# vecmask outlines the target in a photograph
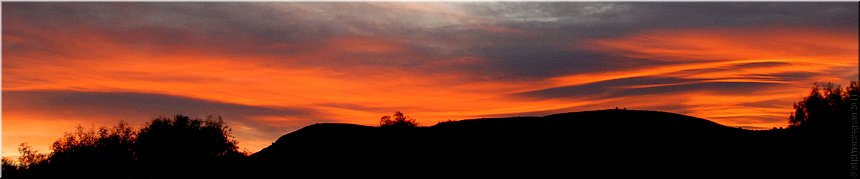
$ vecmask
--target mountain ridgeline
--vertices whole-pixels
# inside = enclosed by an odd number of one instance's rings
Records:
[[[843,170],[832,167],[831,158],[820,158],[799,140],[794,140],[787,130],[778,129],[762,131],[755,131],[724,126],[704,119],[664,112],[628,110],[602,110],[557,114],[541,117],[487,118],[444,122],[428,127],[391,128],[332,123],[311,125],[283,136],[269,146],[249,157],[251,173],[263,176],[277,175],[283,172],[300,173],[319,170],[400,175],[409,174],[430,174],[444,176],[451,174],[464,174],[484,176],[502,176],[510,174],[565,176],[653,176],[676,177],[713,176],[735,177],[741,175],[748,177],[813,176],[822,177]],[[335,174],[326,172],[313,174]]]
[[[431,126],[419,126],[415,120],[399,112],[380,118],[380,126],[329,123],[311,125],[287,134],[260,151],[250,155],[239,151],[231,130],[220,117],[209,116],[205,119],[193,119],[187,116],[158,117],[137,130],[123,122],[110,128],[86,129],[79,126],[53,143],[50,154],[41,154],[25,143],[20,144],[19,151],[22,155],[16,162],[3,157],[3,178],[285,178],[297,176],[326,177],[349,175],[350,179],[364,176],[456,178],[460,177],[595,178],[831,178],[856,177],[857,134],[857,104],[860,88],[856,81],[844,88],[830,83],[814,86],[809,94],[793,104],[794,112],[788,117],[789,127],[766,130],[749,130],[725,126],[704,119],[666,112],[629,110],[607,110],[576,112],[537,117],[486,118],[444,122]]]

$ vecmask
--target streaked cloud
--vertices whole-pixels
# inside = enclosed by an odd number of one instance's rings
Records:
[[[155,115],[181,113],[199,117],[211,114],[223,115],[239,137],[240,146],[254,152],[284,133],[315,122],[344,122],[374,125],[380,116],[400,109],[428,126],[449,119],[541,114],[620,107],[669,111],[710,119],[726,125],[756,128],[783,127],[792,102],[805,94],[814,81],[828,81],[845,84],[857,76],[857,3],[663,3],[509,2],[273,3],[103,3],[42,3],[12,2],[3,4],[3,87],[4,151],[14,151],[18,142],[27,141],[42,149],[76,124],[110,125],[121,119],[141,124]]]

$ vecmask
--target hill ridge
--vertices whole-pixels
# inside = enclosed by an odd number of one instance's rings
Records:
[[[445,170],[433,170],[433,174],[452,175],[462,172],[470,174],[488,174],[492,176],[503,176],[507,173],[570,176],[612,175],[633,176],[687,177],[704,173],[719,177],[734,177],[740,175],[755,177],[794,176],[783,171],[803,161],[792,161],[790,150],[784,150],[799,145],[787,139],[785,130],[756,131],[726,126],[706,119],[680,114],[658,111],[630,110],[614,110],[610,109],[553,114],[544,116],[526,116],[495,118],[481,118],[442,122],[431,126],[408,128],[380,127],[339,123],[322,123],[314,124],[284,135],[271,145],[251,155],[250,159],[262,176],[275,175],[284,168],[291,168],[295,171],[310,171],[321,168],[351,171],[371,171],[381,169],[371,163],[387,164],[384,169],[397,175],[415,173],[415,168],[437,168],[440,164],[445,166]],[[605,172],[623,168],[625,173]]]

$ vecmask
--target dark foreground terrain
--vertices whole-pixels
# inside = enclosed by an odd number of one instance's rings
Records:
[[[376,127],[348,124],[314,124],[283,136],[270,146],[250,156],[247,165],[242,166],[243,173],[262,178],[286,175],[383,175],[409,177],[429,175],[442,177],[455,176],[538,176],[605,178],[630,177],[676,177],[693,178],[714,177],[747,178],[755,177],[776,178],[844,178],[847,174],[848,156],[827,145],[817,145],[823,141],[798,137],[788,130],[779,129],[754,131],[724,126],[704,119],[664,112],[621,110],[604,110],[558,114],[541,117],[521,117],[466,120],[440,123],[434,126],[410,128]]]
[[[314,124],[282,136],[270,146],[249,156],[236,151],[235,140],[230,140],[229,129],[219,120],[200,120],[178,115],[173,118],[158,118],[137,132],[121,123],[110,130],[103,128],[97,132],[68,134],[56,142],[50,155],[27,165],[3,165],[3,178],[365,178],[369,177],[402,178],[462,178],[466,177],[489,178],[785,178],[849,178],[850,142],[847,133],[835,129],[849,124],[834,123],[833,128],[798,127],[755,131],[729,127],[699,118],[665,112],[622,110],[603,110],[557,114],[541,117],[519,117],[465,120],[440,123],[429,127],[417,127],[413,125],[384,125],[377,127],[348,124]],[[404,119],[402,113],[396,113],[395,119]]]

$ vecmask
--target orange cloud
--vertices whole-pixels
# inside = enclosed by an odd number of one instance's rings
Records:
[[[812,60],[835,65],[849,65],[856,64],[857,36],[856,32],[800,27],[765,26],[753,28],[720,28],[698,29],[663,30],[640,33],[626,37],[614,39],[601,39],[592,41],[580,47],[589,49],[623,55],[636,58],[645,58],[655,60],[680,61],[699,60],[711,61],[718,60],[778,59],[797,60]]]
[[[363,63],[375,59],[359,56],[364,53],[389,55],[407,65],[414,63],[410,50],[395,40],[348,36],[325,39],[319,46],[304,47],[293,45],[265,46],[269,48],[303,48],[308,50],[297,54],[275,57],[264,55],[226,54],[220,51],[210,52],[208,46],[174,46],[143,48],[137,44],[116,40],[109,32],[81,27],[73,33],[52,34],[46,30],[35,28],[26,30],[29,38],[4,42],[4,47],[13,46],[32,47],[38,45],[53,45],[60,53],[47,53],[36,51],[9,51],[3,54],[3,91],[33,91],[46,90],[100,92],[126,92],[164,94],[242,105],[280,108],[301,107],[320,111],[327,120],[374,125],[379,116],[401,110],[427,124],[434,124],[438,121],[499,113],[515,113],[556,107],[552,104],[537,103],[529,106],[515,107],[522,104],[515,100],[499,99],[497,95],[521,88],[521,84],[502,81],[472,81],[469,72],[443,70],[449,67],[482,63],[482,59],[470,57],[437,58],[429,63],[417,63],[416,69],[444,69],[438,73],[423,73],[398,65],[377,65]],[[86,120],[73,117],[47,116],[34,116],[40,109],[27,110],[23,111],[4,111],[4,151],[14,151],[20,141],[6,137],[28,135],[21,130],[33,124],[51,124],[52,128],[38,128],[47,138],[16,138],[31,142],[39,149],[46,149],[50,142],[78,123],[86,124]],[[253,152],[283,133],[274,133],[263,136],[254,133],[253,126],[238,121],[234,123],[246,133],[237,133],[241,146]],[[278,126],[280,122],[296,126],[309,125],[308,121],[277,120],[285,116],[259,116],[258,121]],[[156,32],[139,31],[126,36],[133,39],[158,36]],[[99,117],[105,121],[117,121],[108,116]],[[350,104],[355,107],[334,105],[332,104]],[[114,124],[101,122],[95,126]],[[182,37],[193,40],[203,37]],[[321,65],[308,62],[333,63]],[[50,120],[63,121],[56,124]],[[168,51],[156,50],[175,48]]]
[[[154,28],[141,28],[137,30],[113,31],[84,26],[55,31],[22,22],[4,22],[4,26],[17,28],[20,33],[3,33],[3,91],[34,91],[43,90],[164,94],[240,105],[279,108],[301,108],[316,111],[320,115],[312,116],[321,120],[374,125],[379,117],[400,109],[427,126],[443,120],[523,114],[536,114],[610,108],[616,106],[653,110],[655,106],[676,105],[674,111],[715,120],[726,125],[769,127],[785,125],[772,119],[785,117],[793,100],[804,94],[811,81],[831,81],[846,84],[841,77],[856,73],[857,60],[857,34],[831,30],[799,28],[751,28],[666,30],[640,33],[627,37],[595,40],[576,47],[628,57],[675,62],[668,65],[630,68],[624,71],[602,71],[572,74],[530,81],[519,81],[491,78],[468,69],[488,65],[495,60],[473,55],[436,56],[417,51],[402,39],[354,35],[333,36],[306,43],[265,43],[238,39],[227,46],[204,35]],[[612,96],[604,98],[583,97],[550,99],[534,99],[517,97],[510,94],[558,87],[584,85],[633,77],[659,77],[685,79],[688,83],[628,84],[621,89],[644,89],[710,82],[738,82],[780,84],[785,88],[749,91],[758,95],[721,93],[721,89],[696,89],[675,94],[655,94]],[[3,110],[4,151],[13,151],[19,142],[28,141],[41,150],[76,124],[92,122],[81,118],[37,115],[41,109],[24,109],[11,111]],[[237,130],[246,131],[237,135],[241,147],[255,152],[287,131],[270,132],[252,124],[258,122],[284,127],[307,125],[314,122],[289,116],[272,116],[262,115],[243,121],[228,121]],[[781,78],[785,73],[802,73],[815,74],[804,81],[792,81]],[[483,26],[487,31],[515,32],[519,29],[490,26]],[[780,103],[776,106],[750,106],[751,103]],[[240,53],[235,48],[248,48],[249,52]],[[782,65],[754,65],[770,63]],[[103,117],[105,121],[116,120]]]
[[[640,59],[674,62],[670,65],[636,68],[625,71],[615,71],[568,75],[552,78],[553,86],[583,85],[591,83],[636,77],[655,77],[684,79],[691,82],[684,84],[654,84],[629,86],[629,88],[643,88],[713,82],[759,83],[780,84],[777,88],[764,89],[740,94],[732,93],[719,93],[722,89],[704,89],[700,92],[671,97],[673,102],[667,101],[663,104],[680,104],[685,106],[682,110],[688,110],[687,114],[714,120],[725,125],[742,126],[750,126],[764,128],[785,126],[783,119],[790,112],[791,104],[807,92],[809,87],[816,82],[833,82],[846,85],[850,79],[844,77],[856,76],[858,44],[856,32],[810,28],[769,26],[749,28],[673,29],[637,33],[626,37],[594,40],[574,47]],[[808,78],[789,79],[792,74],[805,74]],[[769,103],[774,105],[764,107],[749,105],[757,103]],[[664,95],[660,97],[631,97],[652,99],[669,97]]]

